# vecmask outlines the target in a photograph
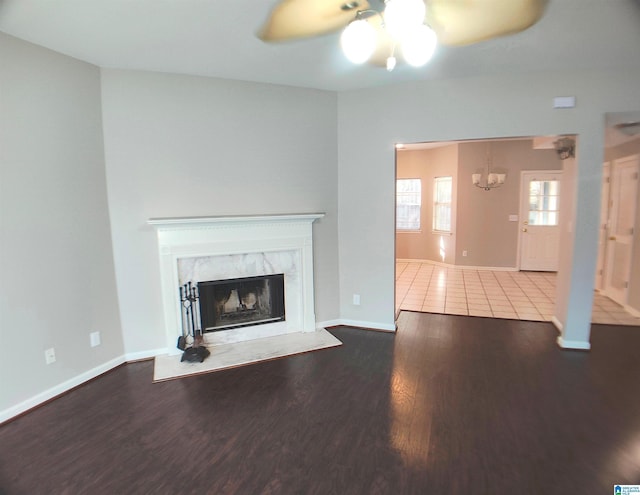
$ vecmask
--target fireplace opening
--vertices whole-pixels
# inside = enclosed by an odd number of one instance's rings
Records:
[[[210,332],[261,324],[271,323],[285,320],[284,288],[284,274],[271,275],[199,282],[198,289],[200,306],[201,322],[203,332]]]

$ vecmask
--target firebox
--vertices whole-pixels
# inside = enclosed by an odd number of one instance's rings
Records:
[[[200,282],[198,284],[198,290],[200,301],[201,324],[203,332],[211,332],[254,325],[285,321],[284,274],[270,275]]]

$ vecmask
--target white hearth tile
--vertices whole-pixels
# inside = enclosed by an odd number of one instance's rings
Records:
[[[212,354],[202,363],[188,363],[180,361],[181,355],[165,355],[156,357],[154,367],[154,381],[161,381],[236,367],[288,356],[342,345],[342,343],[330,333],[323,329],[312,332],[298,332],[230,344],[224,344],[207,347]]]

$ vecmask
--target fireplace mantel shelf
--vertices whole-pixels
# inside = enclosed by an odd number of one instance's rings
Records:
[[[157,228],[185,227],[189,226],[194,227],[219,224],[238,224],[263,222],[265,223],[307,221],[312,222],[325,216],[325,213],[302,213],[298,214],[258,215],[213,216],[189,217],[150,218],[147,223]]]

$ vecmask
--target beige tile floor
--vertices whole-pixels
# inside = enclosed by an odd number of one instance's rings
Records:
[[[396,262],[396,310],[407,310],[438,313],[539,321],[549,321],[553,315],[555,303],[556,273],[497,271],[450,268],[423,262]],[[629,314],[618,304],[595,292],[592,316],[592,323],[640,325],[640,319]]]

